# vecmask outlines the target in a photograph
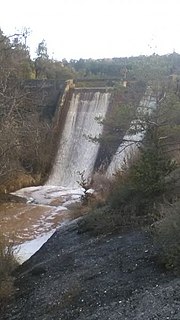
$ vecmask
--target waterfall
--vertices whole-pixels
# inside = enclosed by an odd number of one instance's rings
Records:
[[[124,135],[123,141],[118,148],[112,159],[112,160],[107,169],[106,174],[107,177],[111,177],[120,169],[121,169],[124,164],[124,160],[125,160],[135,152],[137,152],[138,146],[138,142],[142,141],[144,137],[145,132],[138,132],[134,134],[128,134],[128,132]],[[152,91],[150,87],[148,87],[145,94],[141,100],[139,105],[138,112],[141,114],[150,114],[156,107],[156,99],[153,95]],[[130,129],[134,127],[136,120],[133,120],[130,125]]]
[[[111,93],[101,89],[89,89],[75,89],[71,99],[69,108],[65,122],[55,163],[49,178],[46,184],[51,185],[59,185],[69,187],[76,187],[80,177],[79,172],[84,172],[84,177],[88,179],[92,174],[99,147],[99,144],[88,140],[87,136],[95,137],[102,133],[103,127],[94,119],[97,117],[105,117],[109,104]]]

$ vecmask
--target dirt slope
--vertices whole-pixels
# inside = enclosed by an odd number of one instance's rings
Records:
[[[156,262],[156,252],[151,239],[147,232],[135,231],[124,234],[109,235],[101,237],[90,237],[87,233],[78,234],[77,223],[73,222],[68,226],[64,227],[55,233],[41,249],[29,260],[22,265],[16,272],[16,279],[17,293],[14,301],[10,303],[5,313],[1,315],[0,319],[19,320],[62,320],[92,320],[96,319],[109,320],[123,319],[136,320],[167,319],[180,320],[180,280],[158,266]]]

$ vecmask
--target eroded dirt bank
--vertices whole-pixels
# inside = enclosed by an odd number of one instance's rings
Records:
[[[165,319],[180,320],[180,280],[171,274],[164,271],[156,262],[157,249],[153,245],[151,238],[147,232],[135,231],[124,234],[109,235],[91,238],[88,233],[78,234],[77,223],[73,221],[69,226],[65,226],[56,232],[38,252],[21,266],[16,272],[16,281],[17,291],[15,299],[10,303],[5,312],[1,315],[1,319],[18,320],[38,319],[45,320],[55,319],[70,320],[92,320],[96,319],[109,320],[123,319],[136,320]]]

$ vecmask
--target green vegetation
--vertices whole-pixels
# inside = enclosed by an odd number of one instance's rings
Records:
[[[109,190],[101,200],[96,206],[94,201],[92,208],[91,199],[89,205],[90,209],[88,214],[79,223],[79,232],[90,231],[93,235],[117,232],[141,227],[151,225],[161,217],[159,210],[160,204],[164,202],[164,198],[166,195],[166,201],[171,201],[174,195],[172,185],[165,178],[175,169],[176,164],[157,151],[145,147],[139,150],[138,157],[134,155],[124,166],[124,168],[116,173],[113,180],[109,184]]]
[[[53,145],[53,134],[52,123],[41,114],[39,107],[43,104],[44,98],[47,94],[46,91],[42,94],[42,85],[33,95],[25,85],[26,81],[36,78],[41,79],[53,79],[57,80],[62,79],[66,79],[73,76],[73,73],[69,67],[64,67],[62,63],[54,61],[48,57],[46,45],[44,41],[38,45],[37,56],[36,60],[32,61],[29,54],[29,50],[26,45],[26,39],[28,35],[26,31],[9,37],[5,36],[0,29],[0,146],[0,193],[13,191],[16,189],[29,185],[42,183],[49,172],[54,152]]]
[[[42,105],[43,99],[38,100],[39,97],[33,97],[24,85],[24,81],[35,79],[35,82],[49,80],[66,80],[74,77],[78,86],[111,86],[114,90],[114,98],[113,105],[117,106],[108,112],[106,119],[97,119],[104,127],[102,135],[98,137],[88,137],[101,143],[102,158],[110,161],[112,156],[119,145],[132,120],[135,120],[133,130],[128,130],[129,134],[146,131],[144,139],[138,143],[139,151],[138,155],[133,154],[125,163],[123,168],[116,173],[113,180],[109,181],[102,175],[96,173],[93,179],[92,186],[97,190],[97,194],[85,199],[84,207],[74,211],[74,217],[79,217],[79,210],[84,217],[79,222],[79,233],[88,231],[95,235],[124,231],[145,226],[152,226],[155,238],[161,249],[160,262],[169,267],[174,267],[177,272],[180,268],[179,229],[179,200],[180,196],[178,171],[180,163],[179,149],[180,143],[180,55],[176,53],[162,56],[156,55],[125,58],[101,59],[85,59],[66,61],[57,61],[49,57],[45,39],[37,45],[37,57],[32,61],[26,43],[27,31],[7,38],[0,29],[0,193],[13,191],[25,186],[43,183],[49,172],[54,154],[54,129],[51,121],[42,117],[37,107]],[[12,287],[12,280],[9,276],[14,266],[13,251],[2,242],[0,246],[0,283],[1,287],[0,298],[9,295]],[[156,100],[156,109],[150,113],[141,111],[138,104],[148,86],[151,93]],[[122,86],[123,80],[127,80],[127,87]],[[6,293],[3,288],[9,288]]]
[[[126,87],[120,86],[114,88],[111,103],[105,119],[98,118],[96,119],[99,123],[103,125],[103,131],[101,135],[93,137],[89,136],[89,139],[94,142],[99,142],[100,144],[101,164],[103,161],[105,169],[112,157],[115,153],[120,144],[123,142],[123,138],[129,129],[131,121],[137,118],[138,108],[141,99],[145,91],[145,84],[137,82],[138,83],[131,83]]]
[[[138,142],[138,153],[130,155],[129,159],[125,159],[124,166],[115,174],[114,178],[110,183],[109,190],[104,199],[100,204],[99,201],[96,207],[93,202],[93,207],[89,204],[90,209],[88,213],[79,223],[79,232],[89,232],[94,235],[128,231],[130,229],[145,227],[152,228],[154,238],[160,248],[160,252],[159,261],[169,268],[173,268],[179,272],[180,268],[179,218],[179,201],[180,197],[179,178],[179,172],[180,160],[179,156],[180,136],[180,100],[179,93],[173,83],[169,84],[162,82],[158,78],[159,86],[156,90],[151,85],[152,93],[156,98],[156,108],[149,113],[137,108],[133,109],[136,121],[132,133],[146,131],[143,140]],[[121,110],[120,122],[117,114],[114,121],[112,120],[111,126],[116,128],[119,120],[120,129],[128,120],[127,113]],[[107,140],[109,144],[116,138],[116,131],[114,135],[112,130],[112,139]],[[94,137],[94,141],[99,141],[100,137]],[[129,115],[131,118],[131,111]]]
[[[44,39],[38,45],[37,52],[36,50],[37,56],[37,57],[34,62],[35,72],[35,78],[38,79],[61,79],[65,80],[67,79],[71,79],[75,77],[75,73],[72,68],[67,65],[65,61],[64,62],[57,61],[53,59],[50,59],[48,53],[47,46]]]
[[[174,53],[168,55],[160,56],[156,54],[149,56],[143,56],[124,58],[100,59],[95,60],[91,59],[70,60],[69,65],[74,68],[80,77],[87,78],[97,77],[98,78],[110,78],[127,79],[127,81],[142,81],[147,83],[155,81],[159,79],[164,80],[168,76],[172,74],[180,74],[180,55],[174,52]]]
[[[180,226],[180,213],[179,215],[180,208],[180,204],[179,200],[171,204],[166,204],[161,207],[161,214],[162,218],[153,225],[153,233],[155,240],[160,246],[160,251],[158,259],[160,264],[164,265],[168,269],[174,269],[176,273],[180,274],[180,232],[179,234]]]

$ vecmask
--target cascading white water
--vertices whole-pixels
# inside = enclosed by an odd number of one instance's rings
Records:
[[[143,139],[145,132],[138,132],[134,134],[128,134],[128,132],[127,132],[123,139],[123,141],[118,148],[118,149],[112,159],[112,160],[107,169],[106,174],[107,177],[111,177],[120,169],[121,169],[124,164],[124,160],[125,160],[129,157],[136,151],[137,151],[138,143],[139,142]],[[140,103],[139,109],[138,111],[142,114],[150,114],[156,107],[156,100],[152,93],[152,90],[148,87],[144,96],[141,100]],[[136,121],[137,120],[133,120],[130,127],[131,129]]]
[[[103,127],[94,119],[97,117],[105,117],[109,104],[111,93],[100,90],[93,91],[92,90],[75,89],[71,100],[64,127],[57,156],[55,162],[52,172],[46,184],[51,185],[58,185],[71,187],[75,187],[80,179],[79,172],[84,172],[84,177],[86,178],[90,177],[93,171],[95,161],[98,153],[99,145],[92,142],[87,139],[88,135],[95,137],[102,133]]]
[[[13,234],[12,238],[14,242],[14,230],[16,230],[16,248],[18,257],[20,261],[24,261],[40,248],[43,242],[47,240],[53,232],[63,224],[69,222],[72,218],[70,209],[72,204],[80,201],[84,191],[76,182],[80,177],[77,172],[85,170],[85,177],[91,177],[99,148],[99,144],[91,143],[84,135],[98,136],[103,131],[103,126],[99,125],[95,118],[99,116],[105,117],[108,107],[110,101],[111,93],[104,88],[96,89],[82,89],[75,89],[67,114],[64,125],[57,157],[55,163],[54,167],[48,182],[44,186],[28,187],[17,191],[15,194],[27,199],[28,203],[24,204],[19,207],[15,203],[15,207],[8,209],[18,213],[18,220],[15,213],[14,221],[10,210],[9,215],[9,219],[2,221],[1,228],[6,228],[6,224],[13,230]],[[59,104],[59,108],[65,108],[68,97],[65,96],[69,91],[69,84]],[[63,117],[60,120],[62,125]]]
[[[109,104],[112,92],[108,92],[104,89],[94,89],[75,89],[67,114],[57,156],[53,170],[47,183],[43,186],[25,188],[17,191],[15,194],[28,199],[29,204],[17,204],[12,208],[7,209],[17,213],[12,221],[12,212],[9,212],[9,218],[2,221],[0,226],[6,230],[6,223],[13,231],[13,235],[12,239],[14,239],[14,229],[16,231],[18,254],[24,260],[35,252],[52,233],[58,227],[64,223],[67,223],[71,217],[69,208],[76,202],[80,200],[85,191],[81,188],[73,188],[77,186],[76,180],[81,180],[77,172],[85,170],[85,177],[91,176],[99,149],[99,144],[91,143],[85,136],[89,135],[96,136],[102,133],[103,127],[94,118],[100,116],[105,117]],[[125,154],[131,151],[128,149],[129,141],[125,144],[121,144],[108,169],[109,177],[122,165]],[[141,102],[140,109],[142,106],[147,113],[155,107],[155,100],[148,91]],[[124,138],[128,140],[141,140],[137,135],[131,136],[127,134]],[[60,108],[65,107],[67,89],[63,97],[60,102]],[[136,147],[135,142],[132,147]]]

